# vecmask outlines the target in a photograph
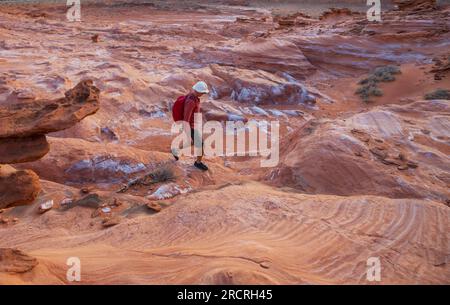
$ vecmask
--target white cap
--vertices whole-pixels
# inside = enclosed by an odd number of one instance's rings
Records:
[[[208,85],[203,81],[198,81],[192,88],[192,89],[199,93],[201,93],[208,94],[209,92]]]

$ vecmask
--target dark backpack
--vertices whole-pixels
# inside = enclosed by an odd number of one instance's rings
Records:
[[[180,96],[176,101],[173,106],[172,111],[172,115],[175,122],[182,121],[184,117],[184,104],[186,97],[187,96]]]

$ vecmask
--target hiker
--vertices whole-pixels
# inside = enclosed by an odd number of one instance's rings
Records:
[[[195,144],[195,139],[197,135],[195,128],[194,121],[194,113],[201,113],[200,102],[200,97],[204,95],[209,93],[208,85],[202,81],[198,81],[192,88],[191,92],[184,96],[179,97],[175,103],[173,109],[173,117],[176,122],[181,120],[189,123],[191,130],[191,144]],[[208,168],[202,161],[203,156],[199,156],[198,156],[194,164],[195,167],[206,172]],[[200,139],[199,143],[201,143],[202,147],[202,155],[203,155],[203,141],[204,140]],[[178,162],[179,157],[172,151],[174,157]],[[197,128],[202,128],[202,126],[197,126]]]

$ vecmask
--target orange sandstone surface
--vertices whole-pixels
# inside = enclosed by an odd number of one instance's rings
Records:
[[[67,258],[80,258],[83,284],[366,284],[367,259],[378,256],[382,270],[380,284],[449,284],[450,148],[450,106],[448,97],[424,98],[436,89],[450,89],[450,8],[426,0],[420,1],[394,1],[398,9],[382,11],[383,23],[369,22],[364,12],[348,9],[331,9],[318,16],[300,8],[288,14],[248,1],[185,2],[177,5],[168,2],[82,5],[82,22],[67,22],[65,5],[0,5],[0,284],[67,284]],[[200,78],[210,84],[211,92],[201,103],[206,119],[219,121],[278,120],[280,124],[280,159],[277,167],[261,168],[261,157],[207,157],[208,173],[192,167],[193,158],[183,157],[176,163],[170,153],[173,100],[186,92]],[[393,80],[376,83],[381,92],[365,103],[356,92],[377,67],[396,66],[400,71]]]

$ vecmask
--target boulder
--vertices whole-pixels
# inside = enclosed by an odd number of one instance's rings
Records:
[[[102,225],[106,228],[114,226],[120,223],[121,222],[121,218],[117,216],[111,216],[113,217],[109,217],[102,220]]]
[[[7,165],[0,165],[0,208],[5,208],[15,206],[28,204],[34,201],[41,190],[39,178],[32,170],[17,170]]]
[[[40,205],[38,211],[42,214],[52,209],[54,205],[54,204],[53,200],[50,200],[45,202],[41,204]]]
[[[162,208],[159,203],[155,202],[149,202],[147,205],[147,207],[151,210],[156,212],[160,212],[162,209]]]

